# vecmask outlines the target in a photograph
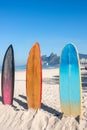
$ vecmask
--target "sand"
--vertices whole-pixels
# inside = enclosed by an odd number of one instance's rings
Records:
[[[61,112],[60,104],[59,87],[59,69],[46,69],[41,73],[43,74],[42,93],[42,102],[41,109],[36,110],[30,109],[27,108],[26,93],[26,72],[24,71],[19,71],[15,73],[15,84],[14,97],[13,104],[12,106],[4,105],[2,103],[1,93],[0,96],[0,130],[41,130],[87,130],[87,91],[86,87],[87,87],[86,81],[86,76],[87,72],[82,72],[83,87],[82,94],[82,118],[79,122],[73,117],[68,116],[64,116]],[[0,73],[0,77],[1,79],[1,75]],[[1,88],[1,84],[0,82],[0,86]]]

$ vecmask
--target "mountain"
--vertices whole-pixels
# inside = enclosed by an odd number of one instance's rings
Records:
[[[42,63],[43,67],[44,65],[49,66],[47,65],[51,66],[54,66],[59,64],[59,61],[60,57],[56,55],[58,54],[55,54],[52,52],[49,56],[43,55],[42,58]]]
[[[60,56],[57,56],[57,54],[55,54],[52,52],[49,56],[45,55],[42,56],[42,65],[44,66],[48,66],[49,65],[50,66],[54,66],[59,65],[60,60]],[[79,54],[80,60],[82,63],[86,63],[87,61],[87,54]]]

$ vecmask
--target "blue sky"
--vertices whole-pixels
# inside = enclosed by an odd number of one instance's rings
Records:
[[[47,54],[48,55],[52,52],[57,53],[59,56],[65,44],[70,43],[74,43],[77,47],[79,52],[82,53],[87,54],[87,4],[86,0],[0,0],[0,66],[2,63],[2,61],[6,50],[10,44],[12,44],[14,48],[15,60],[16,65],[25,64],[27,61],[29,51],[32,46],[36,41],[40,43],[41,51],[41,55]]]

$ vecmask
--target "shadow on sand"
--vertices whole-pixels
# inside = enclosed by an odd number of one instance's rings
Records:
[[[61,113],[54,109],[42,103],[41,106],[41,107],[43,110],[48,112],[54,115],[55,116],[56,116],[60,119],[62,119],[63,115],[63,113]]]
[[[18,96],[24,99],[27,100],[27,97],[23,95],[20,95]]]
[[[0,95],[0,102],[2,102],[2,97]]]
[[[59,76],[55,76],[52,78],[43,78],[43,83],[51,85],[55,84],[59,84]]]
[[[14,98],[14,102],[15,101],[21,106],[25,109],[28,109],[27,103],[24,102],[16,98]]]
[[[28,109],[27,103],[23,102],[23,101],[16,98],[13,98],[13,100],[19,104],[23,109]],[[26,100],[27,99],[26,96],[20,95],[18,96]],[[17,107],[13,105],[12,105],[15,109],[20,110],[18,109],[17,108]]]

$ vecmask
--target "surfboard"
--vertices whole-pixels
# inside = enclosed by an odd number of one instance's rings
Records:
[[[81,79],[80,68],[79,57],[77,49],[73,44],[67,44],[64,48],[61,55],[60,60],[60,95],[61,111],[66,115],[71,115],[75,117],[76,117],[80,116],[81,118]]]
[[[12,45],[10,45],[7,50],[4,57],[2,68],[1,84],[2,98],[3,105],[4,104],[12,105],[13,101],[14,86],[14,53]]]
[[[40,53],[40,48],[39,43],[35,43],[31,49],[29,54],[27,63],[26,72],[26,88],[27,100],[28,108],[39,109],[41,105],[42,93],[42,63]]]

